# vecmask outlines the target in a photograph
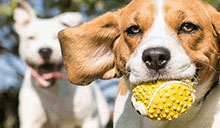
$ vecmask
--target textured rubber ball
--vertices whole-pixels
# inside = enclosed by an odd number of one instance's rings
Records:
[[[191,107],[195,100],[195,95],[196,91],[193,88],[193,84],[192,82],[172,81],[158,81],[155,83],[151,83],[143,84],[136,86],[133,90],[133,94],[131,100],[133,106],[140,115],[145,116],[151,119],[156,120],[172,120],[177,118],[184,113],[186,113],[189,108]]]

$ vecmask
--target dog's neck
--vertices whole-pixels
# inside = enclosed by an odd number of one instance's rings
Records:
[[[195,86],[195,88],[197,92],[197,99],[195,103],[199,104],[200,103],[204,102],[208,96],[209,94],[213,89],[214,88],[218,85],[219,81],[218,76],[216,73],[213,73],[207,81],[201,84]]]

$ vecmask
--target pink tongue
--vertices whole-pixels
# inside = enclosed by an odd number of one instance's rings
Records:
[[[45,81],[53,78],[61,79],[65,77],[64,76],[62,73],[58,72],[46,73],[42,75],[39,75],[37,71],[35,69],[31,68],[30,67],[33,76],[40,85],[44,87],[47,87],[51,84],[47,81]]]
[[[53,72],[51,73],[43,74],[42,77],[47,80],[50,79],[55,78],[60,79],[64,78],[64,75],[62,73],[58,72]]]

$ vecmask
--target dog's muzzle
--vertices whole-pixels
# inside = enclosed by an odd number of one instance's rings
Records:
[[[64,75],[60,72],[55,72],[45,73],[40,75],[37,70],[33,69],[35,68],[28,67],[31,69],[31,73],[34,78],[38,84],[42,87],[48,88],[46,87],[48,87],[52,84],[54,84],[54,82],[50,83],[52,82],[49,82],[49,80],[55,81],[57,79],[63,79],[64,77]]]

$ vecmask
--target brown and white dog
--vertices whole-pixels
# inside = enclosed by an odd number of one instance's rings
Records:
[[[206,128],[220,128],[220,87],[218,86],[218,68],[220,21],[220,14],[214,8],[200,0],[133,0],[127,6],[116,12],[109,12],[89,22],[73,28],[69,28],[59,33],[59,37],[61,44],[64,59],[64,63],[68,71],[68,78],[72,83],[85,85],[97,79],[108,79],[116,77],[123,77],[119,88],[119,92],[116,101],[114,116],[114,127],[117,128]],[[139,116],[132,107],[130,98],[132,94],[131,89],[137,85],[151,81],[167,79],[170,80],[180,79],[191,78],[196,80],[198,84],[194,85],[197,92],[197,97],[195,102],[188,112],[177,119],[170,121],[155,121]]]

